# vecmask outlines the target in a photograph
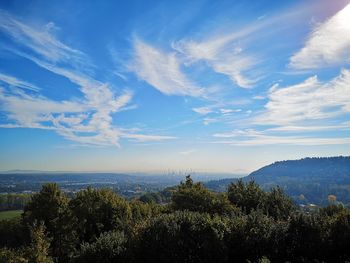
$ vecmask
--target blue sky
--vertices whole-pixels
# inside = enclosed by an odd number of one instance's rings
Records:
[[[0,170],[23,169],[79,171],[142,171],[151,172],[184,171],[241,173],[251,171],[273,161],[313,156],[350,155],[350,1],[310,0],[306,1],[76,1],[9,1],[0,1]]]

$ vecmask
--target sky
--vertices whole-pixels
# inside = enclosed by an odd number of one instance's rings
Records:
[[[276,1],[270,0],[236,1],[134,1],[41,1],[1,0],[0,5],[0,170],[92,171],[119,172],[168,172],[179,171],[247,173],[275,161],[305,157],[350,155],[350,0],[296,0]]]

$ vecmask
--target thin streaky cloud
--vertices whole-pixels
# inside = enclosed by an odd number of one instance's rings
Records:
[[[298,69],[311,69],[327,67],[337,65],[350,64],[350,4],[349,4],[332,17],[314,28],[311,34],[306,42],[304,47],[296,53],[290,58],[290,67]]]
[[[7,13],[2,12],[4,15],[0,20],[7,20],[0,26],[0,30],[7,34],[21,46],[25,46],[31,49],[34,53],[25,52],[22,48],[13,47],[9,50],[15,55],[26,58],[41,67],[55,74],[65,77],[78,86],[79,90],[83,93],[83,98],[63,101],[56,101],[38,94],[33,95],[23,92],[0,89],[1,110],[6,112],[10,123],[2,124],[1,128],[30,128],[54,130],[60,135],[69,140],[85,145],[108,146],[120,146],[119,142],[120,138],[132,138],[136,141],[158,141],[174,138],[158,135],[126,134],[112,124],[113,119],[111,115],[117,112],[135,108],[129,105],[134,94],[129,91],[122,91],[117,95],[114,87],[89,76],[86,71],[82,72],[80,66],[83,61],[89,61],[84,53],[69,47],[61,42],[50,33],[47,26],[43,26],[41,31],[21,22]],[[26,82],[1,74],[0,80],[14,86],[33,90],[40,92],[39,88]]]
[[[0,73],[0,81],[5,83],[11,86],[20,88],[37,92],[40,91],[40,88],[35,85],[25,81],[18,79],[15,77]]]
[[[83,53],[64,44],[60,41],[50,32],[54,23],[50,22],[51,26],[42,26],[39,28],[35,28],[29,25],[3,10],[0,10],[0,30],[9,35],[18,45],[27,47],[43,58],[53,62],[61,62],[68,61],[71,63],[81,64],[88,65],[87,57]]]
[[[258,124],[287,125],[295,124],[309,120],[316,120],[334,118],[334,117],[350,113],[350,71],[346,69],[343,69],[340,74],[329,82],[322,82],[315,76],[308,78],[304,82],[284,88],[279,88],[279,85],[275,85],[269,90],[268,101],[263,112],[255,118],[255,123]]]
[[[187,150],[179,152],[180,155],[184,155],[185,156],[190,155],[196,152],[198,150],[192,149],[188,150]]]
[[[164,94],[169,95],[177,95],[198,97],[202,97],[205,95],[203,89],[190,80],[181,70],[181,64],[174,52],[166,53],[153,47],[138,39],[136,39],[133,44],[135,53],[133,61],[129,65],[129,69],[134,72],[141,79],[145,81]]]
[[[213,112],[213,109],[210,107],[199,107],[195,108],[192,108],[193,111],[201,115],[206,115]]]
[[[220,144],[227,144],[233,146],[253,146],[276,145],[302,145],[306,146],[317,145],[337,145],[350,144],[350,138],[344,137],[320,137],[296,136],[270,135],[265,132],[257,131],[253,129],[248,129],[246,130],[237,130],[227,133],[221,133],[213,134],[213,137],[218,138],[222,138],[223,140],[212,141],[213,143]]]
[[[257,138],[233,140],[219,141],[215,141],[212,143],[221,144],[225,144],[233,146],[252,146],[252,147],[256,146],[279,145],[289,145],[310,146],[334,145],[350,145],[350,139],[346,137],[342,138],[328,138],[306,137],[302,137],[292,136],[288,137],[272,136],[262,136]]]
[[[184,62],[192,64],[198,61],[204,61],[216,72],[227,76],[236,84],[241,87],[246,88],[252,87],[256,80],[247,78],[244,73],[245,72],[251,69],[259,63],[259,61],[251,55],[245,54],[242,48],[233,41],[240,37],[243,37],[257,29],[253,28],[254,29],[249,29],[239,32],[218,37],[213,40],[209,40],[200,42],[196,42],[192,40],[181,40],[172,44],[173,48],[184,56]]]

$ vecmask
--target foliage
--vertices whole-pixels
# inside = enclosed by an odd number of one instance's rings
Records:
[[[83,243],[79,252],[76,258],[76,262],[87,263],[98,263],[121,262],[129,262],[126,254],[127,250],[127,239],[123,232],[116,231],[114,232],[109,232],[103,233],[97,238],[95,242],[91,243]]]
[[[27,194],[13,193],[9,193],[7,194],[0,194],[0,211],[13,210],[20,210],[24,208],[24,207],[30,200],[31,195]]]
[[[204,187],[202,183],[194,183],[190,176],[187,176],[185,182],[181,182],[177,189],[174,192],[172,196],[172,201],[171,205],[174,210],[186,210],[214,214],[228,215],[236,211],[234,206],[230,204],[225,194],[217,194],[210,191]]]
[[[254,181],[250,181],[250,182],[246,184],[240,179],[238,182],[229,186],[228,191],[228,198],[230,202],[241,208],[244,212],[249,213],[253,210],[261,209],[264,207],[264,203],[266,198],[266,195],[262,189]]]
[[[319,206],[326,206],[334,203],[336,204],[340,202],[350,207],[350,157],[338,156],[340,157],[316,158],[306,158],[298,160],[282,161],[271,164],[261,168],[242,178],[243,182],[248,182],[254,180],[264,190],[268,191],[273,187],[280,186],[296,203],[305,205],[310,204],[315,204]],[[233,178],[211,181],[204,184],[213,191],[224,192],[231,183],[236,183],[239,179]]]
[[[0,247],[4,247],[17,248],[26,244],[29,243],[30,238],[28,229],[24,226],[19,218],[12,218],[14,219],[1,220],[0,223]]]
[[[77,231],[78,235],[80,241],[91,242],[95,240],[101,233],[119,229],[120,230],[124,229],[131,217],[131,211],[130,207],[126,201],[111,190],[106,189],[98,190],[90,188],[78,192],[75,198],[71,200],[69,205],[75,219],[74,226]]]
[[[136,200],[127,201],[109,189],[86,189],[69,198],[54,184],[44,185],[41,191],[33,195],[25,207],[22,219],[18,218],[0,221],[0,262],[27,263],[47,263],[51,262],[66,263],[95,262],[99,263],[126,262],[136,263],[141,262],[218,262],[345,262],[350,260],[350,212],[347,207],[334,202],[328,207],[306,211],[298,208],[280,187],[274,187],[265,193],[254,180],[247,183],[240,181],[231,184],[226,193],[219,194],[210,191],[200,183],[194,183],[189,175],[185,181],[167,192],[170,203],[165,204],[163,198],[161,203]]]
[[[69,256],[73,253],[74,245],[75,241],[74,232],[72,228],[72,220],[70,211],[68,205],[69,200],[59,188],[57,184],[50,183],[43,186],[41,192],[32,195],[30,202],[24,207],[23,220],[25,224],[32,226],[37,222],[43,222],[45,226],[49,236],[52,240],[51,245],[52,245],[53,255],[62,261],[66,261]]]
[[[15,250],[4,247],[0,249],[0,263],[54,263],[53,259],[49,255],[49,251],[50,243],[45,233],[45,227],[43,223],[37,224],[35,221],[34,226],[30,228],[31,242],[28,246],[19,248]]]
[[[28,256],[28,262],[31,263],[53,263],[52,259],[49,255],[49,251],[50,243],[49,239],[46,237],[45,232],[45,227],[43,223],[39,224],[40,225],[34,224],[34,225],[31,229],[31,239],[32,241],[26,253]]]
[[[224,241],[225,234],[228,229],[224,220],[219,217],[212,217],[208,214],[185,211],[178,211],[173,213],[161,215],[155,218],[151,219],[149,223],[140,233],[137,254],[138,262],[145,260],[147,262],[225,262],[227,253]]]
[[[242,215],[231,219],[230,224],[230,231],[226,238],[226,242],[229,249],[229,262],[242,262],[249,260],[253,262],[257,262],[261,258],[265,256],[269,258],[274,258],[283,259],[283,237],[286,230],[286,223],[277,221],[259,211],[255,211],[247,215]]]
[[[292,212],[293,213],[296,209],[296,207],[294,203],[290,197],[288,197],[280,187],[275,187],[270,190],[270,192],[265,193],[264,206],[263,204],[264,209],[268,215],[276,219],[288,219]]]

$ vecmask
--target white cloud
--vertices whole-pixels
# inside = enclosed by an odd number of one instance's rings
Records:
[[[202,115],[206,115],[214,111],[213,110],[211,107],[198,107],[196,108],[192,108],[193,111]]]
[[[346,122],[342,122],[344,123],[333,125],[322,125],[314,126],[316,125],[308,126],[281,126],[273,128],[270,128],[266,131],[272,131],[291,132],[302,132],[300,133],[306,132],[319,131],[336,130],[341,131],[346,130],[350,130],[350,123]]]
[[[195,153],[197,151],[195,149],[192,149],[188,150],[179,152],[179,154],[187,156],[188,155]]]
[[[12,76],[7,75],[0,73],[0,81],[5,83],[11,86],[16,87],[23,89],[29,90],[37,92],[41,89],[35,85],[32,84],[25,81],[20,80]]]
[[[220,118],[211,118],[207,117],[203,119],[203,123],[204,125],[208,125],[214,123],[216,123],[220,121]]]
[[[139,134],[133,134],[130,133],[126,134],[121,135],[125,138],[132,139],[136,141],[143,142],[161,141],[165,140],[169,140],[176,139],[176,137],[170,136],[151,135]]]
[[[229,109],[221,108],[220,111],[222,114],[227,114],[240,112],[243,110],[239,109]]]
[[[129,69],[137,74],[138,77],[157,89],[161,92],[167,95],[181,95],[199,97],[203,97],[204,93],[203,89],[199,87],[193,82],[187,78],[187,77],[181,70],[181,64],[175,53],[165,53],[139,40],[134,40],[134,46],[135,56],[133,62],[129,65]]]
[[[337,138],[331,137],[319,137],[311,136],[313,137],[301,136],[291,136],[273,135],[269,135],[264,132],[263,132],[250,129],[246,130],[237,130],[227,133],[218,133],[213,135],[214,137],[219,138],[226,139],[224,140],[215,141],[214,143],[225,144],[236,146],[250,146],[273,145],[303,145],[307,146],[314,145],[335,145],[350,144],[350,138],[342,137]]]
[[[221,139],[215,143],[220,143],[238,146],[271,145],[333,145],[350,144],[350,140],[349,136],[337,137],[331,132],[335,131],[344,133],[350,129],[350,122],[348,121],[350,114],[350,71],[344,68],[339,75],[333,79],[327,82],[320,82],[316,76],[309,78],[298,84],[287,87],[281,87],[278,85],[274,85],[269,89],[267,98],[269,102],[265,105],[265,109],[256,115],[249,118],[245,124],[251,127],[259,127],[259,131],[254,129],[236,130],[230,132],[213,134],[213,137]]]
[[[269,92],[268,98],[269,100],[265,106],[265,110],[255,119],[255,123],[262,124],[283,125],[289,125],[302,124],[306,121],[311,120],[318,120],[327,119],[350,113],[350,70],[343,69],[340,75],[329,82],[323,83],[318,80],[316,76],[310,78],[299,84],[283,88],[278,88],[278,86],[274,86]]]
[[[117,92],[111,85],[99,81],[88,75],[90,65],[88,59],[85,54],[64,44],[54,37],[49,31],[56,26],[52,23],[42,27],[34,28],[18,20],[9,14],[1,11],[0,22],[0,29],[19,45],[11,50],[14,54],[30,60],[46,70],[65,77],[78,86],[84,98],[59,101],[50,99],[39,94],[40,89],[36,86],[27,82],[0,73],[0,81],[4,82],[12,87],[21,88],[16,90],[0,88],[0,106],[2,111],[6,113],[9,122],[0,126],[4,128],[12,128],[16,127],[45,129],[54,130],[59,134],[67,139],[84,145],[119,146],[119,138],[132,138],[138,141],[158,141],[173,138],[164,136],[128,133],[113,125],[113,114],[123,110],[135,108],[129,105],[133,95],[130,91]],[[31,49],[31,53],[24,51],[23,47]],[[88,70],[82,70],[82,64],[87,66]],[[35,95],[28,93],[28,90],[36,91]]]
[[[264,100],[265,98],[266,97],[259,95],[257,95],[252,98],[255,100]]]
[[[56,28],[52,22],[49,23],[45,26],[35,28],[17,19],[10,14],[5,11],[0,10],[0,30],[9,35],[14,41],[20,45],[24,45],[42,57],[42,58],[47,59],[52,62],[72,61],[86,65],[86,57],[83,53],[68,46],[64,44],[55,38],[50,31]]]
[[[241,46],[237,44],[237,41],[247,36],[262,27],[262,23],[261,25],[255,25],[233,33],[217,36],[201,41],[185,40],[181,40],[172,44],[173,48],[184,56],[186,61],[191,64],[200,61],[204,61],[216,72],[227,76],[236,84],[241,87],[246,88],[252,87],[258,79],[256,78],[247,77],[246,73],[259,63],[256,58],[244,52]]]
[[[349,64],[350,62],[350,4],[347,6],[325,22],[317,26],[310,35],[303,48],[291,57],[290,62],[291,67],[299,69],[307,69],[320,68],[334,65]]]

